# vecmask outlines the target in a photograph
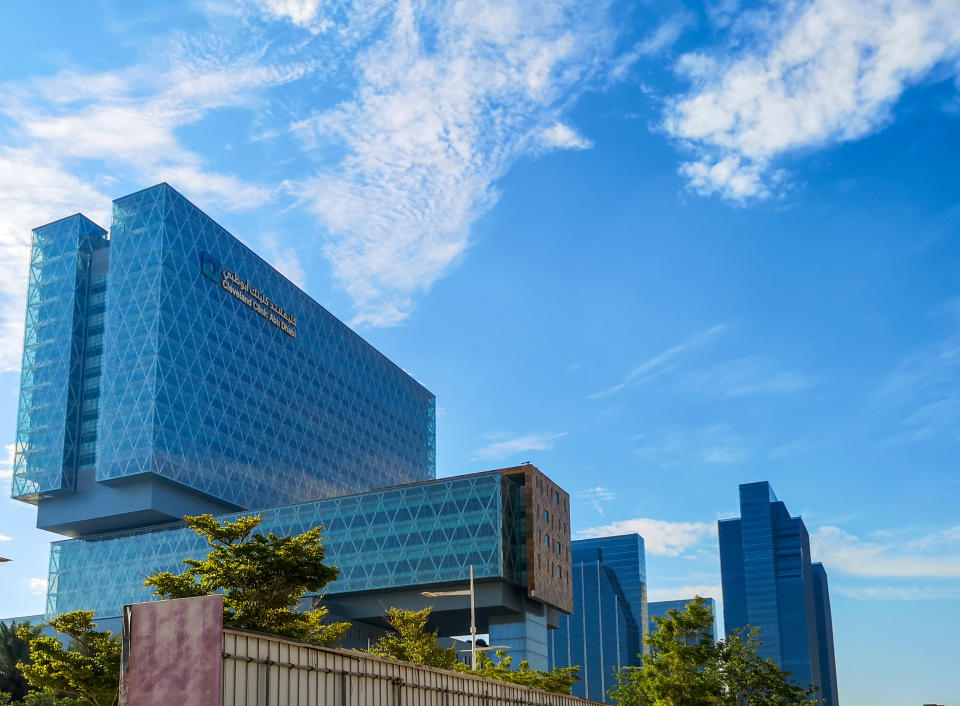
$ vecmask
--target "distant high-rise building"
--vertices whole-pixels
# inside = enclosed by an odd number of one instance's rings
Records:
[[[821,564],[811,564],[808,534],[801,517],[791,517],[783,502],[778,500],[766,481],[739,485],[741,518],[718,521],[725,625],[727,633],[746,626],[758,627],[763,644],[759,651],[760,656],[772,659],[800,685],[811,684],[820,689],[819,696],[825,706],[838,706],[831,617],[826,574]]]
[[[581,666],[580,679],[573,687],[573,695],[597,701],[610,701],[606,692],[617,684],[613,673],[616,668],[639,665],[647,623],[645,556],[643,538],[636,534],[573,541],[571,547],[571,572],[573,588],[573,614],[559,616],[559,629],[551,631],[548,654],[550,667]]]
[[[648,632],[653,633],[657,628],[654,622],[654,617],[665,617],[669,610],[683,611],[686,607],[693,599],[681,599],[664,601],[648,602],[648,609],[649,615]],[[716,605],[713,598],[705,598],[708,605],[714,618],[710,630],[711,638],[715,643],[717,639],[716,614]]]

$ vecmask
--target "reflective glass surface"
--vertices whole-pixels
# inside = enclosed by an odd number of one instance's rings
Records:
[[[465,580],[473,563],[476,578],[499,577],[523,586],[525,579],[526,548],[523,527],[523,488],[500,474],[492,473],[446,479],[260,511],[263,521],[258,531],[293,535],[322,524],[328,563],[339,567],[340,577],[326,587],[329,594]],[[57,614],[77,609],[94,610],[98,616],[118,616],[123,604],[151,600],[151,591],[142,585],[145,576],[155,571],[183,571],[182,559],[203,557],[208,549],[204,541],[180,523],[151,529],[57,542],[52,545],[48,614]]]
[[[114,201],[106,325],[96,479],[103,482],[150,472],[245,509],[286,504],[435,477],[435,397],[168,185],[162,184]]]
[[[34,503],[47,494],[74,490],[81,445],[81,422],[86,411],[84,378],[87,320],[91,281],[91,260],[94,252],[106,247],[106,231],[79,214],[34,229],[29,272],[24,343],[13,475],[12,496]]]

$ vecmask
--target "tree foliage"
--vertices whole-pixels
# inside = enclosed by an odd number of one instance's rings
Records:
[[[394,632],[385,635],[369,650],[371,654],[443,669],[453,669],[457,662],[456,650],[452,647],[444,648],[438,645],[438,633],[427,630],[426,625],[432,610],[430,607],[417,611],[407,610],[391,607],[386,612],[385,619]]]
[[[39,636],[43,625],[33,626],[29,621],[8,624],[0,623],[0,699],[5,694],[9,695],[11,701],[23,699],[30,687],[18,665],[29,661],[29,640],[25,640],[17,633],[23,629],[32,639]]]
[[[29,643],[30,662],[19,665],[31,686],[52,691],[51,700],[60,695],[73,698],[75,703],[91,706],[112,706],[117,703],[120,668],[120,645],[109,631],[96,631],[91,611],[76,611],[51,619],[50,626],[71,639],[70,649],[65,649],[57,638],[33,634],[28,628],[20,628],[18,636]],[[37,699],[45,697],[42,691]]]
[[[456,671],[544,690],[567,694],[571,692],[572,686],[579,678],[579,666],[563,668],[555,668],[551,671],[533,670],[526,660],[521,661],[515,671],[512,667],[512,657],[506,655],[504,651],[500,650],[495,652],[496,662],[484,652],[478,654],[476,671],[461,663],[455,666]]]
[[[725,641],[714,643],[710,632],[714,617],[705,599],[698,597],[682,611],[669,610],[665,617],[654,617],[657,628],[645,639],[651,653],[642,657],[642,667],[621,669],[617,673],[617,686],[609,693],[620,706],[801,706],[818,703],[812,697],[813,689],[803,689],[791,683],[790,674],[779,669],[773,661],[761,658],[756,652],[760,646],[757,629],[732,633]]]
[[[204,560],[186,559],[187,568],[183,573],[157,572],[148,577],[144,585],[155,588],[155,595],[165,598],[184,598],[222,593],[224,598],[224,618],[226,625],[260,631],[318,644],[331,644],[340,641],[349,628],[349,623],[324,623],[328,610],[324,606],[302,611],[299,606],[307,593],[317,593],[338,576],[338,569],[323,563],[325,553],[320,526],[296,536],[253,533],[262,520],[260,516],[241,517],[234,521],[217,521],[211,514],[184,518],[188,526],[207,541],[211,551]]]

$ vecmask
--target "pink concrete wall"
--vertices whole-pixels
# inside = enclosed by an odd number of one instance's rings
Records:
[[[143,603],[131,606],[128,624],[129,654],[126,669],[121,676],[120,706],[218,706],[221,702],[223,609],[221,596]]]

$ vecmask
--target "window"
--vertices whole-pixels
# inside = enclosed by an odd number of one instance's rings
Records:
[[[559,492],[557,491],[554,492],[555,498],[555,504],[559,504]]]
[[[550,546],[550,540],[549,535],[544,535],[544,540],[545,544],[547,547],[548,549]]]
[[[546,510],[543,511],[544,521],[545,523],[549,523],[549,512]]]
[[[558,540],[555,544],[555,550],[556,554],[560,555],[561,553],[561,548],[560,543]]]
[[[562,578],[562,567],[558,565],[556,567],[556,575],[558,578]]]

